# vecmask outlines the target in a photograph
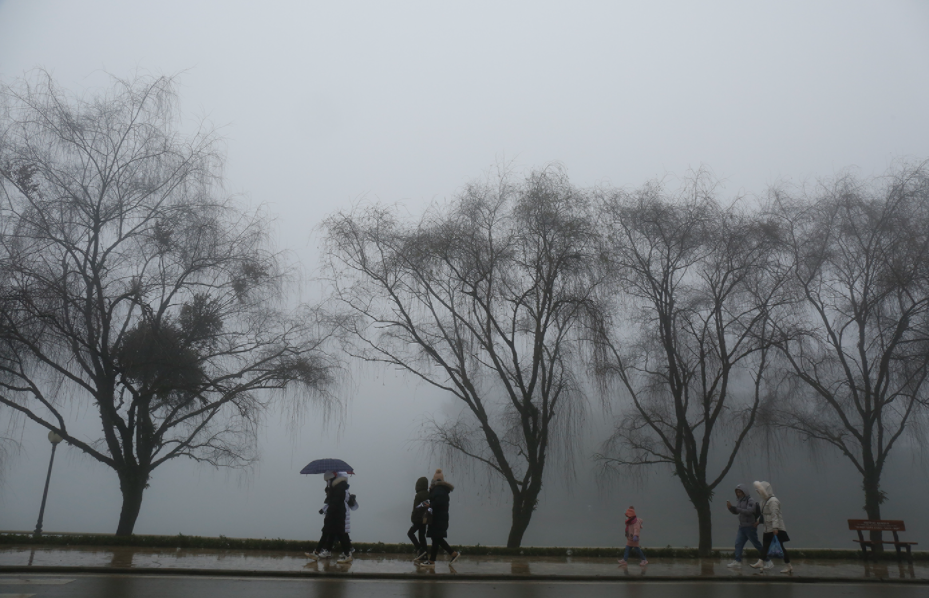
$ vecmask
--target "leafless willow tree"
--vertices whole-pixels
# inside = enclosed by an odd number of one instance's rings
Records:
[[[266,216],[244,210],[222,195],[219,140],[205,125],[188,137],[179,131],[180,116],[171,78],[114,79],[111,90],[79,98],[59,90],[47,74],[41,74],[4,89],[0,146],[0,404],[64,438],[67,443],[116,471],[124,498],[116,535],[131,535],[153,470],[172,459],[184,457],[218,466],[240,466],[255,458],[257,422],[275,391],[291,389],[296,400],[312,397],[328,405],[333,363],[324,351],[312,315],[286,309],[283,294],[290,278],[280,255],[270,250]],[[85,405],[99,416],[102,437],[89,437],[73,432],[73,418]]]
[[[714,199],[712,182],[702,173],[679,195],[669,195],[659,183],[651,184],[634,193],[616,192],[604,200],[602,221],[607,230],[614,281],[620,300],[612,318],[601,321],[598,332],[597,371],[606,391],[618,387],[631,403],[598,459],[610,468],[668,465],[680,481],[698,514],[700,555],[709,555],[712,549],[711,500],[715,490],[728,473],[755,422],[763,397],[772,342],[767,313],[778,303],[781,283],[772,249],[774,228],[735,207],[724,208]]]
[[[881,488],[881,476],[889,455],[929,398],[926,378],[929,373],[929,172],[924,167],[902,168],[881,179],[862,181],[850,175],[822,184],[814,193],[795,196],[785,189],[774,189],[772,209],[785,231],[783,251],[790,258],[795,307],[791,317],[777,321],[779,333],[787,340],[779,344],[780,354],[797,387],[780,402],[778,423],[804,438],[834,447],[852,463],[861,476],[865,499],[864,509],[869,519],[880,519],[885,494]]]
[[[573,188],[560,170],[551,167],[515,184],[508,175],[484,184],[472,184],[451,202],[432,209],[417,223],[401,222],[393,210],[373,207],[335,215],[327,221],[328,260],[337,299],[349,309],[346,329],[354,340],[351,352],[362,360],[394,366],[462,401],[462,415],[453,421],[435,422],[430,437],[435,443],[500,475],[512,493],[512,524],[506,545],[519,546],[538,502],[546,465],[557,440],[572,442],[583,406],[580,387],[575,379],[574,359],[578,357],[577,323],[597,307],[591,295],[597,287],[597,235],[586,196]]]

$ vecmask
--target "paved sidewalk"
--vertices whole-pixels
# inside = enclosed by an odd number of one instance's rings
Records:
[[[647,579],[680,580],[791,580],[803,582],[822,581],[893,581],[929,584],[929,562],[923,561],[914,564],[883,561],[878,563],[844,560],[794,560],[794,573],[787,575],[778,573],[782,567],[780,561],[763,575],[746,564],[740,569],[729,569],[723,559],[655,559],[643,568],[637,562],[621,568],[613,558],[564,557],[497,557],[464,554],[453,566],[440,559],[434,570],[418,567],[403,555],[357,554],[351,565],[337,565],[334,559],[309,563],[303,554],[289,552],[216,550],[212,549],[163,549],[115,547],[96,547],[0,546],[0,573],[32,571],[37,572],[69,571],[106,572],[131,571],[137,572],[269,576],[334,576],[396,578],[457,575],[462,578],[501,579],[515,578],[552,579],[643,580]]]

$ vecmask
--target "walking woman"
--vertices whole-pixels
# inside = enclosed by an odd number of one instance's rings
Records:
[[[431,555],[429,560],[422,562],[423,567],[434,567],[439,547],[443,548],[450,556],[449,564],[454,563],[461,554],[457,551],[453,551],[446,540],[449,521],[449,493],[455,489],[452,485],[446,482],[441,469],[437,469],[433,477],[430,492],[430,508],[432,512],[432,521],[428,526],[427,534],[432,540]]]
[[[339,541],[342,549],[342,553],[336,562],[340,564],[350,564],[353,560],[353,549],[350,538],[350,511],[358,509],[356,498],[348,492],[349,486],[346,472],[337,472],[336,476],[332,481],[328,495],[329,505],[325,513],[324,526],[324,531],[330,534],[328,550],[333,548],[335,541]]]
[[[430,481],[424,476],[418,479],[415,484],[415,493],[411,518],[412,525],[408,532],[408,536],[414,546],[416,556],[413,562],[418,562],[427,557],[428,552],[428,547],[426,539],[427,517],[430,493],[428,487]]]
[[[785,567],[780,573],[792,573],[792,567],[788,553],[785,545],[790,539],[786,531],[781,511],[780,501],[774,494],[770,483],[763,481],[754,481],[754,487],[762,501],[761,512],[765,529],[762,540],[762,548],[759,560],[751,567],[766,570],[774,567],[768,556],[769,548],[776,536],[782,548]]]
[[[313,561],[331,557],[330,544],[331,535],[327,530],[324,523],[319,541],[313,552],[306,552],[305,554],[308,559]],[[331,482],[336,476],[335,472],[326,472],[323,476],[325,484],[325,498],[323,506],[319,511],[319,514],[326,515],[329,505],[329,495]]]

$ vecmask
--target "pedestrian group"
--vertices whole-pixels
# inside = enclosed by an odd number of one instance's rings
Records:
[[[738,530],[736,536],[734,558],[727,566],[731,568],[740,568],[745,544],[749,542],[759,551],[759,559],[750,566],[763,571],[774,568],[770,556],[781,556],[785,565],[780,573],[791,573],[793,569],[785,545],[790,539],[786,530],[779,500],[774,494],[770,482],[756,481],[753,486],[761,502],[753,499],[741,483],[735,487],[736,505],[727,500],[726,508],[738,517]],[[452,548],[446,540],[448,534],[450,495],[455,487],[446,481],[442,469],[436,469],[431,482],[424,476],[415,481],[411,525],[407,534],[414,547],[415,557],[412,561],[419,567],[434,568],[440,547],[449,557],[449,564],[456,562],[462,553]],[[315,549],[305,555],[312,561],[331,558],[335,542],[339,541],[341,553],[337,560],[338,564],[351,564],[354,550],[350,538],[350,512],[359,508],[356,495],[349,493],[348,472],[326,472],[323,477],[326,483],[324,504],[319,513],[325,515],[322,533]],[[640,566],[646,566],[648,561],[640,542],[644,522],[637,514],[633,505],[625,511],[625,549],[618,565],[626,567],[631,553],[635,551],[640,559]],[[756,529],[763,525],[763,534],[760,542]],[[426,539],[431,538],[431,551]]]
[[[735,491],[737,502],[735,506],[728,500],[726,504],[731,513],[738,515],[739,526],[735,544],[734,560],[727,565],[731,568],[740,568],[742,564],[742,556],[745,543],[750,542],[759,552],[760,558],[750,566],[764,570],[774,568],[770,556],[781,555],[785,566],[780,573],[791,573],[793,569],[785,545],[790,539],[786,531],[779,500],[774,494],[770,483],[766,481],[755,481],[753,485],[761,500],[760,504],[751,498],[742,485],[737,485]],[[764,532],[760,543],[757,534],[758,525],[763,525]]]

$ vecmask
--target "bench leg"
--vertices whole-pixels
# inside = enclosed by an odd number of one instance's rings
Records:
[[[895,545],[897,556],[898,561],[901,561],[902,559],[901,547],[898,543],[897,545]],[[909,546],[907,546],[908,551],[909,553]]]
[[[863,558],[866,562],[868,559],[867,544],[863,543],[860,544],[863,555]]]
[[[913,560],[911,552],[911,545],[906,545],[907,558],[908,562],[913,563]]]

